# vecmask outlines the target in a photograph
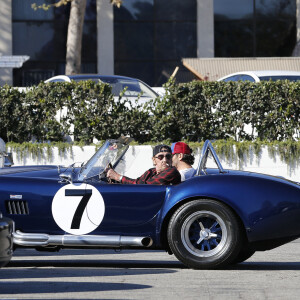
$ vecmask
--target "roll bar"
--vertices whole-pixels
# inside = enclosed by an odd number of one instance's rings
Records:
[[[223,168],[215,151],[210,141],[208,140],[206,140],[203,146],[202,150],[201,155],[197,169],[197,173],[195,174],[199,175],[201,174],[201,170],[204,174],[207,174],[206,169],[207,169],[206,166],[209,153],[210,152],[211,153],[216,164],[219,170],[219,173],[226,173]]]

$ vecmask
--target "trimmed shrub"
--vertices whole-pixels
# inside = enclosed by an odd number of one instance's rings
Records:
[[[66,136],[74,133],[75,141],[81,141],[88,144],[92,142],[94,138],[101,140],[127,135],[132,136],[138,143],[144,143],[164,140],[175,141],[181,140],[192,141],[202,141],[206,139],[232,139],[236,141],[250,141],[256,139],[270,141],[296,140],[300,138],[300,82],[279,81],[254,83],[248,82],[211,82],[195,81],[184,84],[175,84],[172,80],[165,85],[166,95],[162,98],[157,98],[144,105],[139,105],[137,101],[135,105],[121,94],[119,98],[113,97],[110,85],[88,81],[66,83],[41,83],[30,88],[25,92],[21,92],[17,89],[6,85],[0,88],[0,135],[6,142],[11,141],[20,143],[30,141],[44,142],[49,141],[59,142],[64,140]]]

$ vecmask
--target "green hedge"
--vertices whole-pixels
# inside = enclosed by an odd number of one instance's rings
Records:
[[[154,137],[159,138],[162,134],[164,139],[179,140],[184,138],[191,141],[210,139],[226,139],[231,138],[235,140],[253,140],[257,138],[261,140],[286,140],[300,137],[300,82],[292,82],[284,81],[255,83],[245,82],[205,82],[196,81],[181,85],[170,84],[167,99],[163,99],[153,110],[154,115],[153,126]],[[251,125],[254,132],[246,133],[245,124]]]
[[[193,141],[202,141],[206,139],[232,139],[238,141],[256,140],[275,141],[282,141],[300,138],[300,82],[283,81],[254,83],[246,82],[207,82],[195,81],[185,84],[176,84],[170,81],[166,86],[167,92],[165,97],[161,99],[156,99],[143,106],[132,106],[130,101],[124,98],[114,99],[109,85],[87,81],[82,82],[41,84],[30,88],[25,92],[21,92],[7,85],[0,88],[0,135],[5,141],[21,143],[31,141],[43,142],[48,141],[58,142],[63,141],[66,135],[70,134],[73,123],[75,140],[90,144],[95,136],[99,141],[109,138],[116,138],[123,134],[132,136],[137,142],[142,143],[165,140],[172,141],[180,140]],[[246,132],[245,124],[251,126],[253,132]],[[60,121],[58,122],[56,116],[60,112]]]

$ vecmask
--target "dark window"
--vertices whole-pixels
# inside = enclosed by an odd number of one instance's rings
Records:
[[[259,56],[263,57],[278,56],[290,56],[296,43],[296,0],[252,0],[244,1],[242,6],[239,0],[214,0],[214,19],[215,41],[215,57],[244,57]]]
[[[123,75],[140,79],[149,85],[152,86],[152,84],[154,76],[154,62],[150,60],[151,61],[121,61],[115,60],[115,73],[119,75]]]
[[[156,38],[155,43],[156,41],[154,52],[157,59],[162,60],[169,61],[167,60],[179,61],[185,57],[196,57],[197,41],[197,36],[195,22],[162,22],[156,24],[155,32]]]
[[[13,50],[13,55],[29,55],[30,59],[24,64],[22,68],[13,70],[14,82],[14,86],[20,86],[37,84],[42,80],[48,79],[50,76],[65,74],[65,65],[67,33],[70,5],[62,6],[58,8],[51,8],[46,11],[39,9],[35,11],[31,7],[32,2],[38,5],[45,3],[53,3],[53,0],[37,0],[33,1],[17,0],[12,0],[12,6]],[[82,54],[82,65],[81,69],[82,73],[96,73],[97,69],[97,53],[96,4],[96,0],[88,0],[87,3],[83,33]]]
[[[279,76],[280,75],[276,76],[259,76],[260,80],[265,81],[273,80],[271,81],[281,80],[298,81],[300,80],[300,76],[287,76],[289,75],[285,76],[286,75]]]
[[[66,49],[65,40],[66,36],[64,30],[64,24],[57,22],[56,24],[52,22],[30,22],[21,21],[13,23],[13,49],[14,55],[30,55],[30,61],[50,61],[65,60],[65,47]]]
[[[61,79],[52,79],[52,80],[48,82],[67,82],[65,80]]]
[[[256,82],[255,81],[255,80],[252,76],[243,74],[241,74],[239,80],[244,81]]]
[[[235,76],[231,76],[223,80],[224,81],[226,82],[231,81],[238,81],[240,77],[239,75],[233,75]]]
[[[38,83],[46,79],[46,78],[50,78],[54,76],[54,73],[52,69],[49,70],[45,69],[36,69],[38,68],[31,70],[30,69],[26,69],[22,70],[22,77],[21,86],[30,86],[34,84],[32,83]]]
[[[166,82],[177,66],[182,66],[181,60],[185,57],[196,57],[197,53],[197,41],[196,22],[197,0],[174,0],[170,1],[152,0],[131,0],[129,1],[124,1],[120,9],[114,7],[114,28],[115,74],[124,75],[135,77],[140,79],[152,86],[159,86]],[[176,76],[177,81],[181,81],[185,78],[188,82],[192,76],[185,76],[185,68],[182,67]]]
[[[134,23],[136,22],[120,23],[116,22],[114,26],[114,30],[115,34],[114,36],[115,44],[114,42],[115,60],[118,61],[142,61],[140,60],[147,61],[145,60],[152,61],[153,59],[153,35],[154,35],[152,22],[148,22]],[[119,75],[117,71],[116,74]]]
[[[236,74],[238,75],[234,75],[227,78],[222,81],[226,81],[224,82],[232,81],[246,81],[255,82],[255,80],[252,76],[244,74]]]
[[[153,21],[154,11],[154,4],[155,0],[132,0],[128,1],[128,0],[122,2],[122,6],[119,8],[115,8],[114,11],[114,20],[118,22],[121,21],[134,21],[132,20],[139,21]]]
[[[54,14],[58,12],[53,8],[49,8],[47,11],[42,9],[34,10],[31,6],[32,2],[38,4],[36,5],[49,4],[53,3],[53,1],[45,0],[47,1],[41,0],[28,1],[24,0],[13,0],[12,3],[12,17],[14,21],[52,21],[56,15]]]
[[[178,22],[178,21],[182,22],[187,21],[195,21],[195,13],[197,9],[197,1],[185,0],[184,1],[180,0],[164,1],[159,0],[155,0],[155,19],[159,21],[174,21]]]

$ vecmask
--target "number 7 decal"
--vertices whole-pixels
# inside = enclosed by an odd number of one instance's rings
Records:
[[[55,222],[64,232],[77,235],[88,234],[98,228],[104,217],[105,211],[105,204],[102,196],[98,189],[89,184],[81,183],[71,184],[62,186],[56,193],[52,201],[52,215]]]
[[[85,190],[83,189],[69,189],[65,190],[65,196],[83,196],[80,202],[79,203],[72,220],[71,227],[71,229],[79,229],[83,213],[92,195],[92,190],[90,189]]]

